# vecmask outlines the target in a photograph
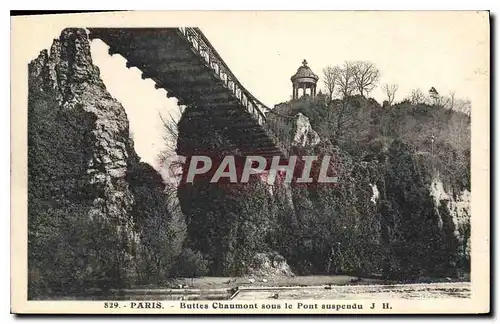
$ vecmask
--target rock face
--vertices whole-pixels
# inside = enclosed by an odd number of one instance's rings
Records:
[[[459,193],[464,192],[466,188],[456,184],[457,180],[453,178],[446,178],[438,169],[436,157],[419,154],[414,148],[402,141],[394,141],[389,148],[384,166],[386,171],[379,187],[383,186],[384,190],[380,194],[380,207],[382,226],[382,236],[388,249],[389,265],[392,273],[401,273],[403,269],[408,276],[418,276],[426,274],[436,276],[457,276],[459,272],[468,272],[470,268],[468,255],[465,248],[470,236],[469,225],[470,205],[465,201],[461,200]],[[449,191],[455,191],[458,203],[445,199],[448,195],[443,188],[443,184]],[[459,211],[456,205],[462,206]]]
[[[192,183],[182,183],[178,188],[178,195],[183,213],[186,217],[187,233],[187,240],[186,245],[195,251],[199,251],[209,261],[208,275],[226,276],[243,274],[256,253],[266,251],[273,236],[276,219],[273,212],[273,202],[267,187],[258,176],[252,175],[247,183],[228,183],[221,181],[214,183],[210,183],[208,178],[195,178]],[[214,160],[220,160],[227,155],[237,155],[238,153],[233,144],[227,139],[213,123],[190,119],[189,114],[184,114],[178,123],[179,133],[177,144],[177,153],[186,157],[188,161],[191,155],[208,155]],[[183,172],[187,172],[186,163]],[[194,109],[189,107],[185,110]]]
[[[358,275],[377,274],[407,278],[426,276],[457,276],[457,269],[469,271],[470,236],[470,162],[456,146],[436,141],[436,154],[420,153],[426,142],[413,142],[408,130],[413,125],[434,125],[434,121],[414,121],[415,117],[436,116],[434,108],[427,113],[423,107],[403,107],[386,112],[369,100],[359,97],[359,109],[351,111],[349,116],[358,119],[345,121],[342,141],[332,137],[330,115],[339,112],[321,102],[303,101],[280,105],[277,111],[296,118],[291,154],[330,155],[337,168],[338,184],[301,185],[296,183],[273,185],[272,190],[257,176],[252,176],[247,184],[212,183],[202,178],[176,188],[179,203],[186,220],[187,240],[173,233],[184,231],[184,218],[176,213],[176,224],[173,230],[171,206],[176,200],[175,195],[166,196],[161,176],[150,166],[139,161],[130,138],[127,116],[121,104],[108,93],[91,58],[87,35],[83,29],[65,29],[49,51],[43,51],[29,65],[28,132],[28,244],[29,296],[48,290],[63,292],[81,291],[89,287],[107,288],[129,286],[140,282],[155,283],[169,273],[207,273],[213,275],[273,275],[354,273]],[[214,158],[239,154],[237,149],[211,122],[190,120],[184,115],[179,122],[178,153],[188,158],[192,155],[208,155]],[[447,124],[451,113],[443,112],[439,120]]]
[[[77,120],[75,124],[66,125],[62,123],[59,127],[72,128],[82,132],[88,142],[85,148],[90,154],[87,158],[86,175],[96,195],[90,217],[104,217],[123,222],[124,226],[130,225],[129,220],[121,218],[127,214],[132,198],[125,179],[128,164],[137,162],[137,157],[133,150],[133,144],[129,136],[129,125],[125,111],[119,102],[110,96],[100,78],[98,68],[91,63],[90,48],[84,29],[65,29],[61,35],[61,39],[55,39],[49,54],[44,50],[29,66],[31,96],[50,96],[51,102],[59,115],[81,114],[87,116],[86,120]]]
[[[29,219],[30,283],[43,282],[41,289],[46,288],[68,291],[88,280],[101,277],[111,285],[137,280],[137,264],[141,249],[137,225],[132,212],[135,201],[126,177],[128,170],[139,162],[129,135],[129,125],[125,111],[121,104],[108,93],[99,75],[99,70],[92,62],[89,42],[84,29],[64,29],[59,39],[55,39],[49,53],[46,49],[29,64],[29,105],[28,109]],[[59,252],[47,251],[52,241],[59,241],[67,247]],[[57,287],[57,280],[67,280]],[[54,264],[46,265],[52,259]]]
[[[348,150],[331,143],[331,138],[321,140],[306,116],[298,112],[290,154],[309,155],[329,155],[337,169],[338,183],[306,185],[297,183],[275,183],[270,190],[263,191],[262,182],[256,181],[251,185],[232,188],[196,183],[189,188],[180,188],[185,212],[188,216],[193,248],[201,251],[216,264],[210,273],[218,275],[281,273],[270,265],[271,261],[255,261],[253,255],[263,256],[267,253],[279,253],[297,275],[326,274],[383,275],[396,278],[414,279],[424,276],[456,276],[469,270],[469,223],[470,207],[466,185],[461,184],[460,170],[440,170],[443,166],[442,158],[429,156],[416,150],[413,144],[403,140],[379,138],[366,148],[361,146]],[[220,154],[231,152],[231,147],[210,130],[203,130],[207,125],[193,125],[181,122],[180,145],[189,141],[193,150],[221,150]],[[358,124],[360,135],[368,137],[367,129],[375,134],[376,130],[369,114],[363,124]],[[321,125],[321,108],[317,107],[317,124]],[[307,111],[307,102],[295,104]],[[294,111],[279,111],[290,116]],[[283,103],[282,109],[290,107]]]
[[[312,146],[317,145],[320,141],[319,135],[313,130],[309,122],[309,119],[301,113],[299,113],[294,117],[296,118],[295,125],[295,133],[293,137],[292,145],[295,146],[305,147],[306,146]]]
[[[287,263],[284,257],[276,253],[257,253],[254,257],[248,269],[246,274],[252,276],[262,277],[279,276],[294,276],[294,274],[290,267]]]
[[[435,174],[430,185],[430,194],[434,201],[434,210],[438,218],[438,225],[441,230],[449,236],[449,239],[455,241],[456,255],[456,260],[452,261],[457,264],[462,259],[462,263],[470,263],[470,250],[471,246],[470,237],[471,196],[470,191],[465,188],[458,192],[448,191],[444,189],[443,179],[439,178],[439,174]]]

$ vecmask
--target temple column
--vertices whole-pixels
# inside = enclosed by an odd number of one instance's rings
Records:
[[[318,76],[314,74],[311,70],[307,65],[307,61],[305,59],[302,64],[297,70],[297,71],[290,79],[294,87],[292,98],[297,99],[301,99],[299,94],[301,88],[302,90],[302,96],[309,96],[313,99],[317,94],[317,86]],[[309,94],[307,92],[309,88]]]

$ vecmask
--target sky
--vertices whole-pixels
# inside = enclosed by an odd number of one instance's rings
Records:
[[[488,22],[484,14],[469,12],[292,12],[278,14],[271,12],[239,12],[182,16],[185,20],[179,20],[179,14],[169,22],[182,21],[187,25],[199,26],[234,74],[247,89],[269,107],[290,99],[292,88],[290,79],[305,58],[310,67],[320,78],[317,90],[325,88],[321,81],[323,67],[340,64],[347,60],[370,60],[381,72],[380,84],[397,84],[396,101],[403,99],[412,89],[420,88],[425,92],[434,86],[443,96],[454,90],[457,97],[471,99],[473,112],[475,105],[486,105],[483,88],[485,80],[489,78],[489,36],[487,28]],[[159,115],[180,117],[175,98],[167,98],[165,90],[155,89],[152,79],[141,80],[141,71],[135,68],[126,69],[124,58],[119,55],[109,56],[107,45],[98,39],[91,42],[93,62],[100,68],[101,76],[109,92],[122,103],[128,115],[137,153],[145,161],[157,168],[157,156],[164,148],[164,132]],[[45,24],[35,31],[27,51],[27,62],[35,58],[40,50],[49,48],[53,38],[57,37],[67,21]],[[386,98],[379,86],[369,95],[381,103]],[[149,26],[157,25],[160,21],[170,21],[156,16],[150,16]]]

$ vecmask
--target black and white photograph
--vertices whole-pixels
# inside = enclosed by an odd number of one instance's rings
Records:
[[[20,91],[12,106],[12,245],[20,252],[11,260],[19,312],[53,312],[38,302],[93,304],[87,311],[106,313],[315,313],[426,313],[427,304],[431,313],[468,311],[489,312],[489,144],[490,48],[489,13],[485,11],[202,12],[178,13],[162,11],[12,16],[12,91]]]

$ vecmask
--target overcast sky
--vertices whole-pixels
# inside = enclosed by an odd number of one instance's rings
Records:
[[[484,98],[484,82],[488,77],[489,36],[486,16],[474,13],[428,12],[413,13],[405,12],[323,12],[253,13],[225,13],[222,20],[210,17],[192,22],[194,14],[184,20],[192,26],[199,26],[241,83],[258,98],[270,107],[290,99],[292,91],[290,78],[305,58],[312,70],[322,78],[322,70],[325,66],[340,64],[346,60],[367,60],[373,62],[381,72],[381,83],[394,83],[399,85],[396,101],[406,96],[412,88],[421,88],[425,93],[433,85],[442,95],[455,90],[457,97],[471,99],[474,112],[474,106],[487,104]],[[176,100],[165,96],[165,90],[155,90],[153,80],[142,80],[140,71],[135,68],[127,69],[121,55],[108,56],[107,45],[96,39],[92,44],[92,56],[110,93],[122,103],[128,114],[137,152],[146,161],[155,166],[156,156],[163,147],[162,129],[158,114],[178,116]],[[29,62],[44,48],[49,48],[53,38],[59,37],[63,24],[55,22],[50,25],[44,25],[29,45]],[[371,95],[379,102],[385,99],[381,89],[377,88]],[[149,26],[156,26],[161,19],[148,19]],[[323,89],[321,80],[317,89]]]

